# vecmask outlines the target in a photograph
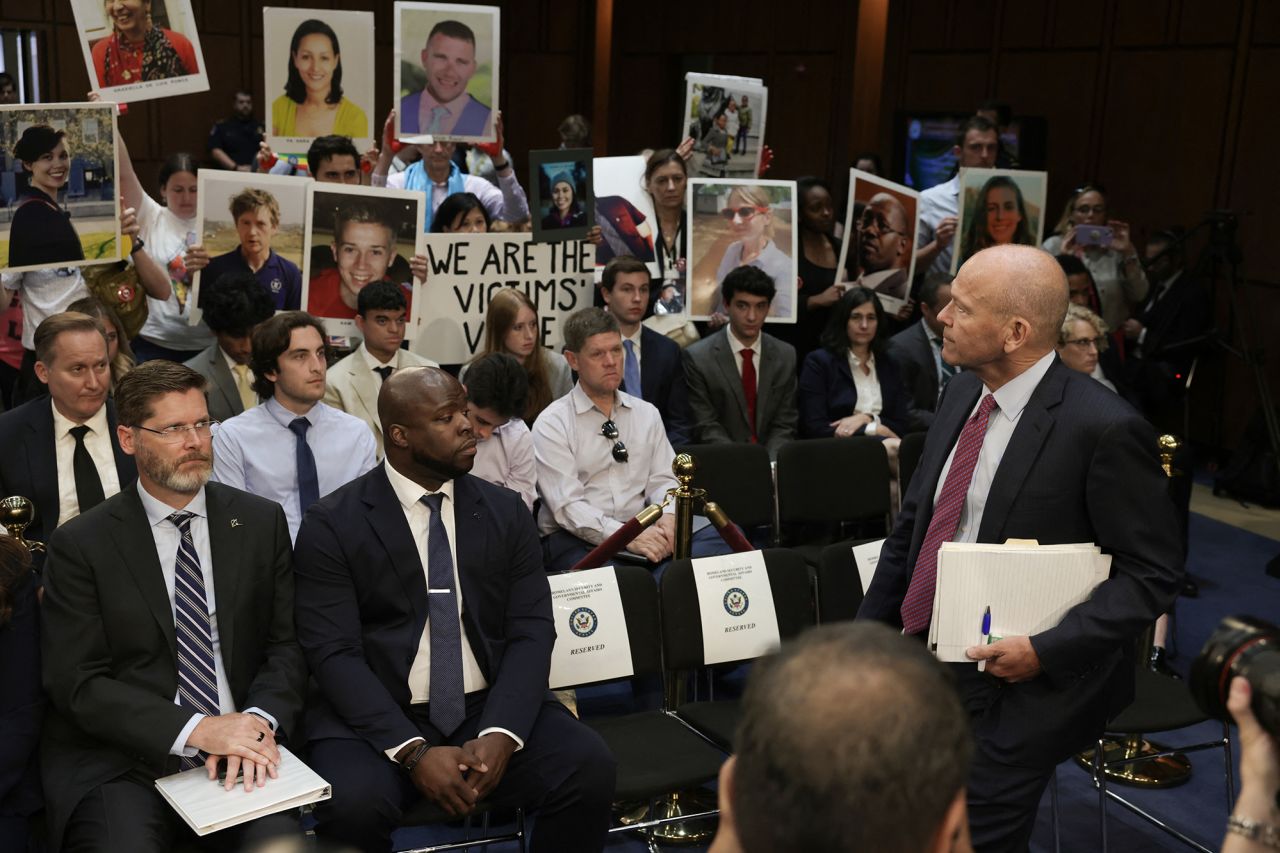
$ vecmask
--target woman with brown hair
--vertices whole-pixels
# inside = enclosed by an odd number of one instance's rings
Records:
[[[530,425],[550,402],[569,393],[573,385],[571,371],[563,356],[548,351],[542,344],[539,319],[534,305],[525,293],[515,288],[504,288],[491,299],[486,316],[484,348],[471,360],[477,360],[493,353],[507,353],[517,358],[528,373],[529,389],[523,419]],[[465,383],[467,366],[464,366],[458,378]]]

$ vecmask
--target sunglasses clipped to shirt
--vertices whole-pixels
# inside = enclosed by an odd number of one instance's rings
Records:
[[[611,419],[605,421],[601,428],[600,434],[607,439],[615,442],[611,450],[613,458],[616,462],[625,463],[628,461],[628,451],[625,445],[619,438],[619,431],[614,423]]]

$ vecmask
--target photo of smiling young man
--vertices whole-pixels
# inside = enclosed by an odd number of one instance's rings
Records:
[[[239,245],[230,251],[212,258],[203,273],[206,282],[215,283],[224,273],[248,271],[253,274],[271,296],[277,310],[297,310],[301,303],[301,272],[297,265],[276,253],[272,248],[272,240],[280,229],[280,207],[274,196],[265,190],[246,188],[232,199],[230,208]]]
[[[456,140],[494,141],[493,112],[498,99],[499,11],[497,7],[445,5],[424,3],[397,3],[396,38],[397,51],[396,86],[398,103],[397,120],[401,138],[428,135]]]

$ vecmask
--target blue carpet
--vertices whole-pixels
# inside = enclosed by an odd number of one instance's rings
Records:
[[[1201,585],[1199,598],[1180,600],[1175,614],[1173,666],[1185,675],[1193,659],[1220,619],[1228,614],[1247,613],[1274,620],[1280,612],[1280,582],[1264,574],[1264,565],[1280,551],[1280,543],[1199,515],[1191,514],[1188,569]],[[1155,792],[1116,787],[1116,791],[1214,850],[1221,841],[1227,813],[1222,751],[1192,753],[1193,776],[1185,785]],[[1100,849],[1098,797],[1086,772],[1069,761],[1058,768],[1061,850],[1088,851]],[[1131,853],[1189,849],[1113,802],[1108,809],[1109,849]],[[587,714],[627,708],[628,690],[614,687],[580,691],[579,702]],[[1167,746],[1207,742],[1221,734],[1221,724],[1207,722],[1186,729],[1160,734],[1156,739]],[[1049,796],[1042,802],[1031,846],[1032,853],[1051,853],[1054,849]],[[402,830],[396,838],[398,848],[461,837],[458,832],[441,829]],[[614,835],[607,849],[619,853],[644,853],[644,842],[632,835]],[[706,846],[669,847],[672,851],[704,851]],[[511,844],[487,848],[508,853],[518,848]],[[741,673],[736,672],[727,680],[740,683]]]

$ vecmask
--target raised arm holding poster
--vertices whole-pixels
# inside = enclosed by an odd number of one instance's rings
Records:
[[[134,0],[128,3],[108,0],[70,0],[90,80],[105,99],[121,104],[209,90],[208,79],[190,0]]]
[[[592,304],[594,246],[578,241],[537,244],[529,233],[495,234],[454,234],[426,234],[425,248],[429,269],[429,281],[416,287],[410,350],[446,365],[466,362],[483,346],[485,317],[491,297],[504,287],[520,288],[533,303],[542,326],[542,340],[558,353],[563,343],[562,324],[572,312]]]
[[[369,12],[282,8],[263,8],[263,28],[265,105],[269,105],[267,144],[277,152],[305,152],[315,138],[332,134],[350,137],[360,151],[372,147],[374,133],[370,117],[374,104],[374,14]]]

